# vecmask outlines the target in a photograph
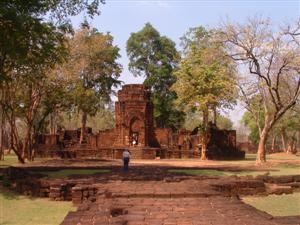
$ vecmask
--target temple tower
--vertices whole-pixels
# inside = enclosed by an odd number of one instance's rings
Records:
[[[136,146],[143,147],[150,146],[152,134],[153,134],[153,106],[150,99],[150,91],[146,89],[144,85],[140,84],[132,84],[128,85],[124,85],[122,90],[118,91],[118,100],[115,104],[116,126],[116,132],[118,136],[115,143],[116,146]]]

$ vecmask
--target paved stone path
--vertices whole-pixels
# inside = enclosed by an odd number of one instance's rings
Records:
[[[300,224],[300,217],[293,217],[275,218],[248,205],[243,203],[238,197],[226,197],[221,193],[213,189],[210,184],[219,181],[216,179],[207,178],[200,180],[192,179],[178,180],[174,179],[168,180],[152,180],[146,181],[124,180],[126,181],[119,180],[109,181],[105,183],[93,184],[98,186],[99,191],[95,202],[88,202],[81,204],[76,212],[70,212],[61,225],[127,225],[267,225]]]
[[[218,197],[196,198],[108,198],[99,198],[95,203],[81,207],[77,212],[69,213],[62,225],[80,224],[85,225],[115,224],[113,225],[275,225],[286,224],[285,221],[278,222],[268,215],[255,209],[248,205],[244,204],[236,198],[223,197],[219,196]],[[290,224],[297,224],[294,219]]]

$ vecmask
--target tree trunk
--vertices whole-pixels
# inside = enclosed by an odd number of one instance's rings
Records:
[[[287,147],[287,151],[285,152],[291,154],[293,152],[294,140],[293,139],[289,141]]]
[[[0,127],[1,125],[0,130],[0,160],[4,160],[4,130],[5,120],[4,115],[3,108],[1,108],[1,122]]]
[[[27,129],[26,136],[24,142],[23,149],[23,153],[27,153],[27,159],[30,161],[32,161],[32,150],[30,142],[31,144],[31,135],[32,137],[31,130],[32,126],[31,124],[27,124]]]
[[[281,131],[281,135],[282,147],[284,152],[287,152],[286,137],[285,131],[283,128]]]
[[[208,120],[209,112],[208,114],[208,109],[207,107],[204,111],[203,109],[203,126],[202,143],[201,156],[201,160],[207,160],[207,153],[208,131]]]
[[[53,111],[50,115],[50,134],[56,134],[57,128],[57,115],[55,107]]]
[[[18,161],[23,164],[25,163],[24,156],[23,158],[23,153],[21,151],[22,149],[20,144],[18,143],[20,142],[15,131],[16,127],[15,126],[15,119],[13,113],[12,113],[9,120],[10,128],[10,145],[10,149],[12,149],[17,156],[18,157]],[[15,143],[17,147],[18,148],[15,148],[14,141],[15,139]]]
[[[275,151],[276,139],[276,135],[273,135],[272,140],[271,152],[274,153]]]
[[[217,125],[217,110],[215,106],[213,108],[213,122],[216,127]]]
[[[296,143],[297,139],[296,141],[296,134],[298,133],[294,132],[293,131],[293,135],[289,135],[292,137],[290,137],[288,142],[287,145],[287,150],[286,152],[290,154],[294,153],[296,150],[296,145],[295,147]]]
[[[86,127],[87,117],[87,113],[83,112],[82,114],[81,127],[80,140],[80,144],[81,144],[86,142]]]
[[[53,111],[50,115],[50,119],[49,123],[50,129],[50,134],[53,134]]]
[[[266,149],[265,147],[268,135],[271,128],[270,117],[270,115],[266,114],[265,119],[265,124],[263,129],[260,135],[260,138],[258,146],[256,161],[257,166],[258,165],[262,164],[266,162]]]

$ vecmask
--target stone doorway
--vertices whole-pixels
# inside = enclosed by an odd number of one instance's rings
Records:
[[[130,128],[130,146],[139,146],[143,144],[143,140],[142,136],[144,132],[143,133],[144,128],[144,124],[142,120],[141,121],[138,117],[134,117],[131,119]]]

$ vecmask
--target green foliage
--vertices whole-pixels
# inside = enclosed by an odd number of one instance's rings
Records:
[[[43,1],[31,0],[26,1],[16,0],[4,0],[0,2],[0,57],[1,61],[0,70],[0,80],[9,79],[9,73],[17,68],[24,67],[30,68],[33,66],[55,63],[57,62],[57,58],[53,56],[53,50],[55,53],[57,46],[61,45],[64,38],[64,33],[70,30],[70,22],[68,18],[69,15],[74,16],[85,10],[91,16],[98,13],[99,4],[105,2],[101,0],[86,1],[82,0],[69,1],[55,0],[49,1],[41,0]],[[44,18],[46,16],[56,19],[51,22],[45,22]]]
[[[67,62],[62,69],[66,76],[70,78],[69,88],[72,98],[71,100],[78,111],[84,112],[91,116],[95,115],[99,108],[103,108],[104,104],[105,103],[109,102],[112,91],[112,87],[117,87],[121,82],[117,80],[121,72],[121,65],[115,61],[120,57],[118,47],[113,45],[113,37],[109,34],[103,34],[94,29],[90,29],[85,27],[75,33],[75,36],[70,41],[70,56]]]
[[[186,114],[185,119],[185,123],[184,121],[183,128],[184,128],[188,130],[192,131],[197,127],[202,126],[202,115],[201,113],[196,111],[197,112],[188,111]]]
[[[132,33],[130,37],[127,42],[127,46],[126,50],[130,60],[129,66],[129,70],[136,76],[142,76],[146,77],[145,84],[149,86],[155,90],[163,90],[175,81],[175,79],[172,75],[172,72],[176,66],[179,56],[176,50],[174,42],[165,36],[161,36],[157,30],[149,23],[147,23],[142,30],[136,33]],[[164,79],[165,87],[160,84],[159,79]]]
[[[229,118],[222,115],[217,115],[217,126],[219,129],[232,130],[233,128],[233,123]]]
[[[87,122],[87,126],[92,128],[94,133],[100,130],[105,130],[113,128],[115,124],[114,112],[110,109],[108,109],[100,107],[95,116],[89,117],[88,116]],[[81,118],[79,113],[75,112],[60,112],[60,117],[58,123],[58,127],[61,127],[67,129],[78,129],[81,125]]]
[[[242,118],[242,122],[245,126],[249,128],[250,132],[249,136],[249,140],[253,143],[258,144],[260,137],[259,129],[257,125],[257,122],[253,116],[250,112],[246,111],[243,116]]]
[[[132,33],[127,42],[127,53],[129,57],[129,70],[136,76],[141,76],[145,77],[144,84],[152,90],[152,100],[154,107],[154,115],[156,126],[161,127],[170,127],[174,129],[179,128],[183,120],[183,113],[175,109],[173,102],[176,98],[175,92],[170,90],[171,85],[175,83],[176,77],[172,74],[176,68],[179,59],[179,55],[176,49],[174,42],[165,36],[161,36],[157,30],[148,22],[144,27],[144,28],[136,33]]]
[[[179,70],[175,74],[177,78],[177,82],[173,85],[172,89],[175,90],[178,96],[177,103],[187,111],[190,110],[204,110],[208,108],[219,107],[225,107],[230,108],[234,103],[235,105],[237,90],[235,84],[235,69],[232,61],[224,55],[223,46],[213,42],[213,31],[206,31],[203,27],[191,29],[183,38],[184,57],[181,61]]]
[[[282,132],[286,135],[287,141],[292,141],[290,140],[295,139],[296,131],[297,133],[300,129],[300,115],[297,109],[293,108],[289,110],[277,121],[277,122],[272,129],[271,133],[272,132],[275,135],[280,135],[283,133]]]
[[[13,149],[22,163],[26,151],[30,160],[34,134],[33,130],[40,130],[43,119],[45,114],[39,110],[42,95],[47,82],[46,74],[53,69],[56,65],[61,63],[65,60],[68,53],[66,43],[66,33],[71,31],[71,26],[67,16],[74,16],[85,10],[90,17],[98,13],[99,4],[105,2],[101,0],[84,1],[86,0],[65,1],[61,0],[46,1],[28,0],[30,1],[12,0],[4,0],[0,2],[0,82],[1,94],[0,99],[1,107],[3,107],[6,119],[10,122],[11,129],[13,132],[14,141]],[[26,127],[24,134],[24,140],[20,138],[16,121],[23,120]]]

